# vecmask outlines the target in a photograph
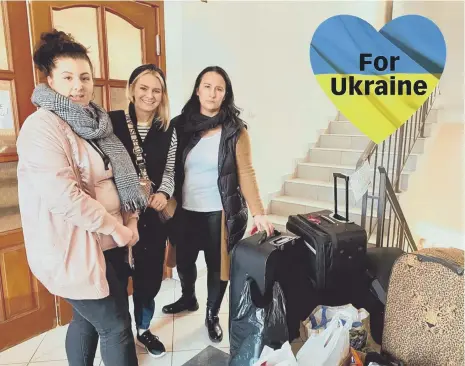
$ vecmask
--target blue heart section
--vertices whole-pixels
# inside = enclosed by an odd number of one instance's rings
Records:
[[[349,15],[338,15],[328,19],[319,26],[312,39],[310,47],[310,59],[312,68],[315,75],[328,74],[336,74],[383,75],[396,73],[417,74],[442,74],[446,59],[446,46],[444,38],[438,27],[430,20],[424,17],[416,15],[408,15],[397,18],[384,26],[379,32],[363,19]],[[375,58],[381,56],[387,60],[378,60],[378,70],[375,66]],[[367,54],[362,60],[361,54]],[[379,70],[385,66],[385,70]]]
[[[424,17],[416,15],[407,15],[395,19],[387,24],[380,30],[380,34],[388,40],[431,74],[441,74],[444,70],[446,58],[446,45],[445,40],[439,28],[430,20]]]

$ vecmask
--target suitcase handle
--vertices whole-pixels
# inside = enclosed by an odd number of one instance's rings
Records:
[[[417,254],[417,257],[420,262],[431,262],[435,263],[440,264],[451,270],[458,275],[463,276],[464,272],[464,268],[452,262],[442,258],[429,256],[425,255]]]
[[[273,233],[272,233],[270,237],[267,237],[266,231],[264,231],[263,230],[262,235],[258,242],[258,245],[260,245],[268,239],[274,237],[281,235],[281,234],[282,233],[275,229]]]
[[[335,205],[334,214],[334,218],[341,221],[345,221],[348,222],[349,220],[349,176],[345,175],[341,173],[333,173],[334,181],[334,199]],[[346,216],[344,217],[338,214],[337,209],[337,178],[341,178],[345,180],[346,196]]]

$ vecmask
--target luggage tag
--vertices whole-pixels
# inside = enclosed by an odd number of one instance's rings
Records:
[[[315,223],[315,224],[319,225],[321,224],[321,220],[317,217],[310,214],[311,215],[307,215],[307,219],[311,222]]]
[[[331,224],[336,224],[338,223],[328,216],[320,215],[322,216],[317,217],[310,214],[311,215],[307,215],[307,219],[311,222],[316,223],[314,224],[320,225],[322,221],[320,220],[322,219],[326,221]]]

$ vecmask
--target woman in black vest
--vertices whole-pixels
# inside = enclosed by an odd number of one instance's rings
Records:
[[[174,169],[177,144],[176,134],[169,120],[169,103],[165,78],[162,71],[152,63],[135,68],[128,81],[127,92],[130,102],[127,111],[113,111],[109,113],[116,134],[132,157],[134,165],[141,175],[145,165],[146,172],[153,185],[154,193],[149,202],[149,207],[140,214],[138,225],[140,240],[133,250],[134,267],[129,274],[133,279],[134,318],[136,323],[138,344],[143,345],[152,357],[162,357],[165,353],[165,346],[149,330],[150,323],[153,317],[155,306],[154,299],[160,288],[163,275],[163,268],[167,235],[167,229],[160,219],[159,213],[166,207],[168,199],[174,194]]]
[[[249,137],[244,123],[239,117],[239,111],[234,103],[234,96],[230,79],[222,68],[216,66],[204,69],[197,78],[192,95],[179,116],[172,121],[176,128],[179,142],[176,163],[176,186],[175,195],[178,207],[172,224],[174,236],[170,234],[171,241],[176,247],[176,263],[182,286],[182,297],[177,301],[162,308],[164,313],[172,314],[187,310],[194,311],[198,309],[198,303],[195,295],[196,267],[195,263],[200,249],[204,251],[208,271],[207,280],[208,293],[206,317],[206,324],[210,339],[215,342],[221,342],[223,335],[218,315],[229,277],[229,252],[245,233],[249,207],[258,230],[266,230],[269,236],[274,229],[272,225],[267,219],[260,197],[251,158]]]

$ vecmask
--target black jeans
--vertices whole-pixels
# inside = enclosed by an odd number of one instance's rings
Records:
[[[162,283],[167,234],[167,230],[164,224],[159,220],[157,211],[148,208],[141,216],[139,220],[138,226],[140,241],[133,247],[134,263],[134,269],[130,274],[133,279],[133,288],[134,318],[137,329],[148,329],[154,314],[155,308],[155,298],[159,291]]]
[[[178,225],[182,225],[182,233],[176,245],[176,259],[177,267],[181,280],[183,295],[187,297],[193,296],[195,292],[195,283],[197,276],[196,261],[200,250],[204,251],[208,273],[207,278],[207,286],[208,290],[207,307],[211,309],[215,312],[218,312],[227,286],[227,281],[221,281],[220,277],[221,267],[221,247],[222,211],[208,212],[196,212],[182,209],[180,213],[181,217],[177,221]]]
[[[138,362],[128,307],[127,293],[121,281],[123,277],[118,275],[115,268],[124,265],[124,252],[118,248],[105,252],[106,268],[106,275],[110,290],[110,295],[104,299],[92,300],[79,300],[65,299],[73,306],[73,318],[68,329],[66,339],[66,349],[69,366],[93,366],[96,349],[100,337],[102,359],[105,365],[118,366],[137,366]],[[116,262],[114,266],[112,261]]]

